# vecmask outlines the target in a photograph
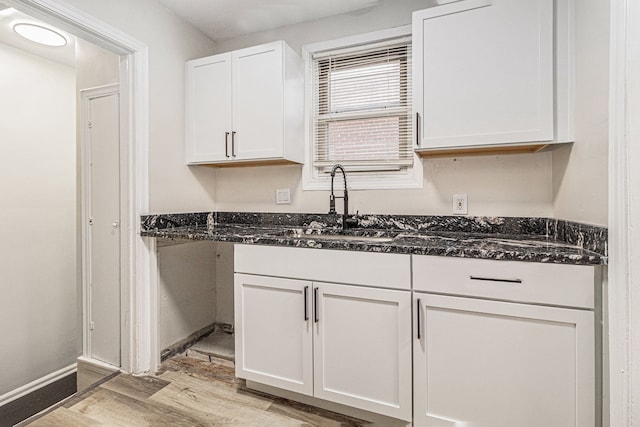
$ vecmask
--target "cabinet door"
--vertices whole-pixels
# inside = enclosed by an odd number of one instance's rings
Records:
[[[241,274],[235,274],[235,331],[236,376],[242,378],[312,396],[312,337],[309,298],[312,283],[303,281]]]
[[[232,131],[231,54],[228,53],[191,61],[186,64],[187,91],[186,95],[187,105],[187,163],[194,164],[222,161],[230,159],[230,136],[226,135]]]
[[[554,0],[464,0],[416,12],[413,16],[414,106],[418,117],[420,148],[433,148],[547,141],[554,139],[553,78]]]
[[[493,427],[541,427],[595,426],[595,412],[594,313],[589,311],[415,293],[416,316],[414,350],[414,397],[415,426],[436,427],[466,425]]]
[[[282,42],[275,42],[233,52],[233,87],[234,99],[233,106],[234,136],[233,153],[238,160],[266,159],[283,156],[284,136],[284,125],[283,108],[284,90],[283,47]]]
[[[410,292],[386,290],[320,283],[314,283],[314,393],[316,397],[404,420],[411,421],[411,321]]]

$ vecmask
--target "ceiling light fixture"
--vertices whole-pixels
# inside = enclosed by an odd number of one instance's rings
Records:
[[[63,35],[52,29],[35,24],[25,23],[18,23],[13,26],[14,31],[22,37],[37,43],[49,46],[58,47],[65,46],[68,41]]]

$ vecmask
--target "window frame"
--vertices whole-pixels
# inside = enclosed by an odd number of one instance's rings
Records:
[[[406,25],[385,30],[372,32],[333,40],[306,45],[302,47],[302,54],[305,70],[305,162],[302,169],[303,181],[302,190],[328,190],[330,186],[330,175],[325,168],[314,166],[314,117],[313,104],[314,100],[313,73],[314,64],[313,55],[318,52],[351,49],[355,51],[359,48],[366,49],[370,46],[396,39],[410,37],[412,33],[411,25]],[[348,177],[349,189],[355,190],[364,189],[402,189],[423,188],[423,167],[421,159],[414,152],[412,166],[393,171],[375,170],[363,172],[350,172]]]

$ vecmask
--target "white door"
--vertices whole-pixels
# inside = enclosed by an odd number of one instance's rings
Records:
[[[443,427],[466,426],[489,427],[593,427],[595,423],[594,313],[590,311],[415,293],[416,316],[414,350],[414,426],[419,427]]]
[[[312,396],[312,344],[310,295],[311,283],[306,281],[241,274],[235,274],[235,348],[236,376],[246,379]]]
[[[283,115],[284,97],[284,81],[283,46],[282,42],[278,42],[240,50],[233,52],[233,122],[235,134],[233,136],[233,153],[237,159],[265,159],[283,156],[284,136],[284,119]]]
[[[187,132],[187,162],[193,164],[227,160],[232,159],[231,143],[232,133],[232,120],[231,53],[226,53],[187,62],[186,66]]]
[[[85,275],[88,303],[85,307],[89,330],[87,348],[89,357],[117,367],[121,365],[121,337],[120,306],[121,302],[120,261],[120,160],[119,97],[117,85],[90,91],[83,91],[83,106],[88,121],[85,142],[84,173],[85,227]]]
[[[314,396],[320,398],[411,422],[411,296],[409,291],[397,291],[322,283],[314,283]]]

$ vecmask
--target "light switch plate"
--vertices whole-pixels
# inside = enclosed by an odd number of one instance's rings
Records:
[[[276,192],[276,204],[291,204],[290,189],[288,188],[284,189],[277,189]]]
[[[467,194],[454,194],[452,200],[453,203],[452,208],[452,213],[455,215],[467,215],[468,211],[467,202]]]

